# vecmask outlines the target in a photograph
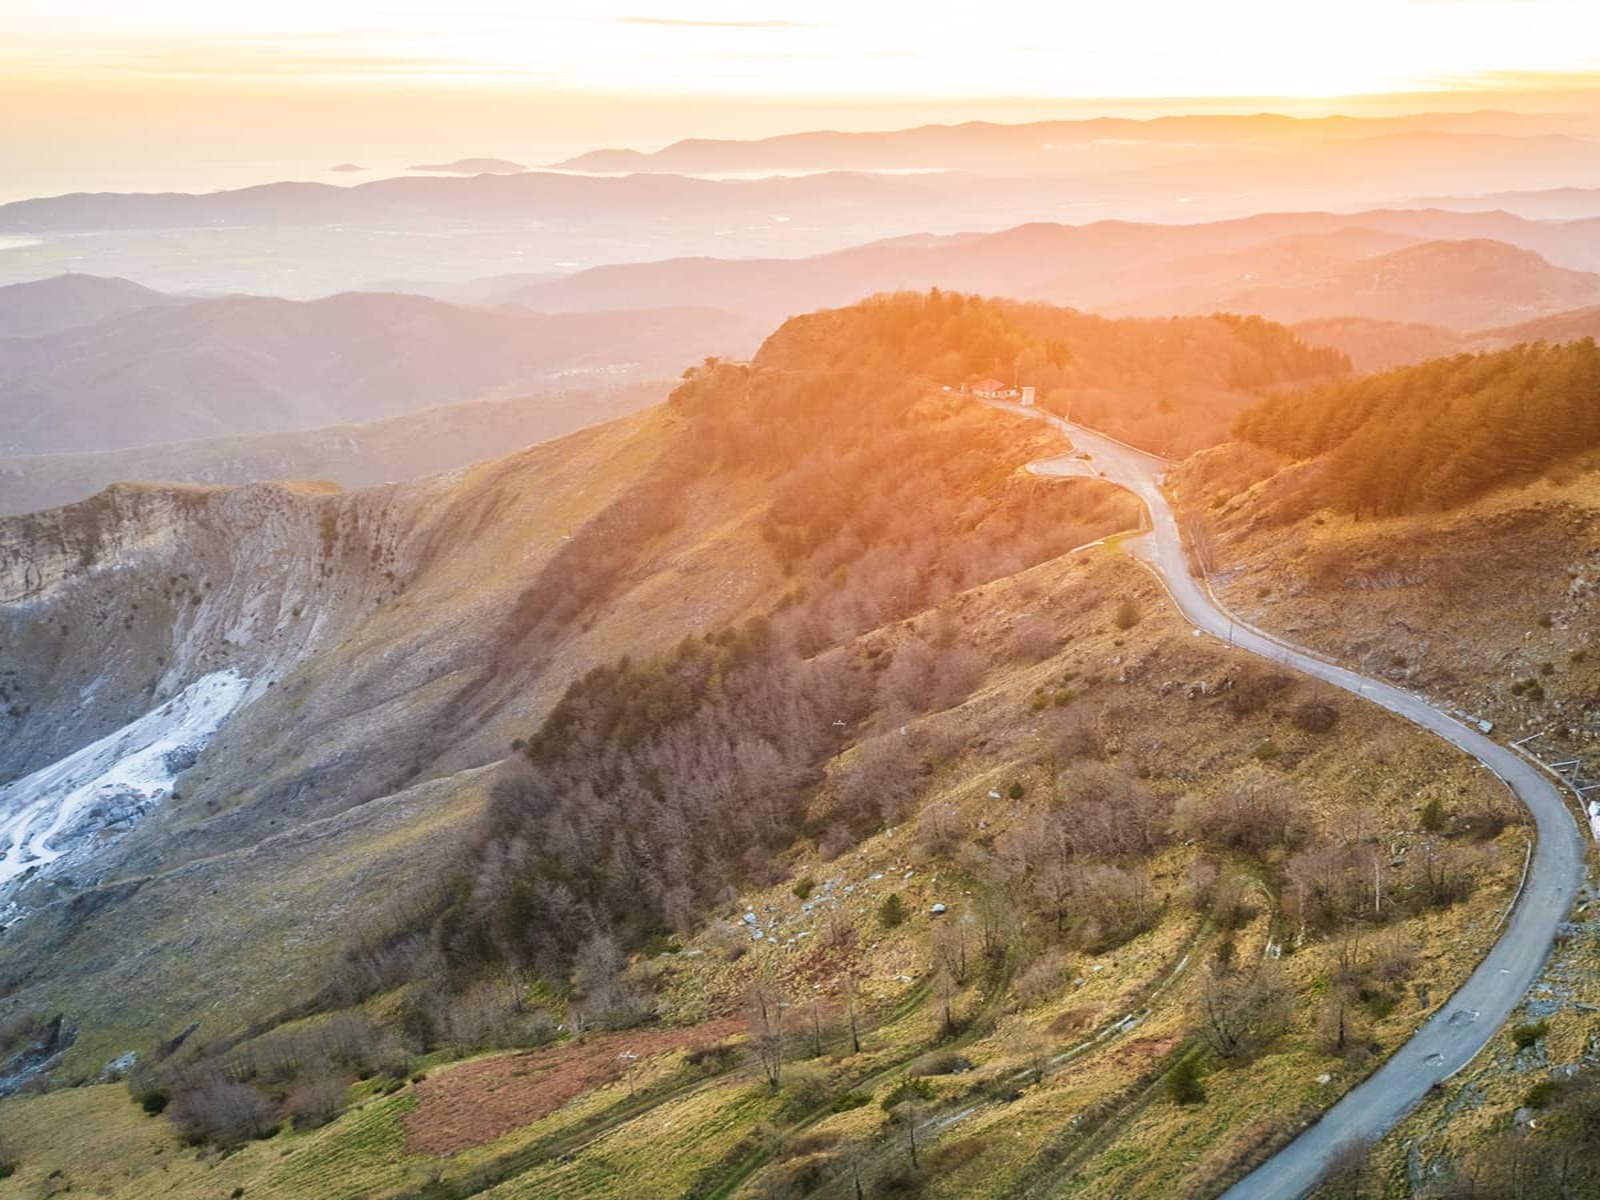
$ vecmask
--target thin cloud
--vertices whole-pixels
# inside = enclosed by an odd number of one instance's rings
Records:
[[[1600,70],[1500,70],[1448,76],[1435,76],[1428,82],[1438,89],[1477,91],[1506,91],[1529,92],[1564,91],[1589,91],[1600,89]]]
[[[780,19],[743,21],[737,20],[717,20],[636,16],[614,18],[615,23],[633,25],[686,28],[747,29],[790,29],[813,28],[810,24]]]

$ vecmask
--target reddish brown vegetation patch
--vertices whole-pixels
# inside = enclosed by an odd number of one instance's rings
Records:
[[[1078,1033],[1088,1029],[1101,1010],[1097,1007],[1085,1007],[1081,1006],[1069,1010],[1056,1019],[1048,1028],[1049,1033],[1056,1035],[1069,1035]]]
[[[478,1060],[433,1075],[414,1087],[420,1103],[404,1119],[408,1152],[446,1155],[484,1144],[553,1113],[575,1097],[618,1080],[631,1060],[620,1056],[631,1053],[641,1060],[677,1050],[708,1045],[738,1032],[743,1025],[738,1019],[724,1019],[689,1028],[641,1030],[594,1036],[579,1044],[572,1043]]]
[[[1140,1070],[1169,1054],[1178,1044],[1181,1039],[1174,1035],[1136,1039],[1124,1043],[1113,1052],[1113,1060],[1122,1065],[1131,1066]]]

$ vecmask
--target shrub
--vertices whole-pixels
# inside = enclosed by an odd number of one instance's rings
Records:
[[[814,878],[808,875],[796,881],[791,889],[794,896],[801,901],[807,900],[817,886]]]
[[[685,1054],[684,1061],[687,1066],[708,1075],[719,1074],[731,1069],[739,1062],[740,1052],[738,1046],[728,1042],[722,1042],[693,1049]]]
[[[915,842],[920,852],[930,859],[943,859],[953,854],[963,843],[964,827],[952,806],[944,804],[935,804],[926,808],[918,819]]]
[[[886,928],[895,928],[904,923],[908,916],[908,910],[904,901],[898,893],[891,893],[882,903],[878,910],[878,920]]]
[[[1276,699],[1292,688],[1296,682],[1292,676],[1276,669],[1251,662],[1243,664],[1235,671],[1224,695],[1227,708],[1234,717],[1250,716],[1260,712]]]
[[[1445,812],[1442,803],[1438,798],[1434,797],[1429,799],[1422,809],[1419,818],[1419,826],[1423,832],[1437,833],[1443,830],[1445,823]]]
[[[1525,1094],[1522,1101],[1523,1106],[1535,1109],[1542,1109],[1548,1107],[1560,1095],[1560,1086],[1555,1080],[1547,1079],[1534,1084]]]
[[[1013,782],[1008,790],[1008,795],[1011,800],[1019,800],[1023,798],[1025,791],[1023,784],[1020,782]]]
[[[1251,757],[1260,762],[1270,762],[1281,756],[1282,751],[1273,740],[1267,739],[1256,746],[1251,753]]]
[[[787,1107],[796,1112],[807,1112],[822,1104],[827,1097],[830,1089],[830,1076],[826,1069],[813,1063],[798,1063],[787,1066],[783,1073],[783,1091],[787,1099]]]
[[[1391,1016],[1398,1006],[1399,1000],[1392,992],[1375,989],[1363,989],[1359,997],[1368,1010],[1379,1020]]]
[[[1306,702],[1296,706],[1291,717],[1295,725],[1304,732],[1320,734],[1330,732],[1337,724],[1338,712],[1332,705],[1316,702]]]
[[[1457,814],[1457,825],[1479,841],[1489,841],[1499,836],[1518,817],[1516,812],[1501,796],[1495,795],[1472,802]]]
[[[913,1061],[907,1069],[910,1077],[938,1076],[964,1073],[973,1069],[973,1063],[964,1056],[952,1050],[935,1050],[922,1055]]]
[[[317,1128],[330,1122],[337,1116],[345,1090],[344,1085],[328,1076],[303,1082],[294,1088],[288,1099],[288,1112],[296,1129],[301,1130]]]
[[[1193,794],[1181,797],[1174,809],[1173,825],[1178,833],[1220,848],[1259,854],[1276,847],[1293,848],[1304,844],[1310,835],[1306,814],[1297,794],[1281,776],[1252,763],[1234,772],[1211,799]]]
[[[1549,1030],[1549,1024],[1547,1020],[1542,1020],[1535,1022],[1519,1024],[1512,1029],[1513,1041],[1519,1050],[1529,1048],[1545,1037]]]
[[[859,1092],[847,1092],[835,1098],[829,1106],[829,1111],[833,1113],[843,1113],[871,1104],[871,1098],[870,1094]]]
[[[1066,961],[1059,949],[1052,948],[1025,969],[1017,979],[1015,990],[1019,1003],[1026,1008],[1037,1006],[1061,993],[1066,983]]]
[[[888,1091],[880,1102],[880,1107],[885,1111],[889,1111],[898,1105],[907,1101],[931,1101],[935,1095],[934,1088],[922,1077],[909,1077],[901,1080]]]
[[[182,1136],[194,1144],[210,1142],[226,1146],[269,1136],[275,1131],[275,1117],[272,1105],[263,1095],[247,1084],[230,1081],[218,1076],[208,1076],[174,1094],[169,1114]]]
[[[1376,947],[1372,964],[1372,969],[1377,978],[1391,984],[1405,980],[1415,972],[1420,951],[1416,943],[1398,935],[1380,941]]]
[[[1164,1082],[1166,1096],[1176,1104],[1183,1106],[1204,1102],[1206,1094],[1201,1079],[1198,1057],[1191,1055],[1180,1060],[1168,1074]]]
[[[966,1137],[936,1148],[929,1156],[929,1164],[938,1172],[950,1172],[984,1153],[990,1144],[987,1139],[980,1137]]]
[[[822,1131],[805,1134],[794,1138],[784,1144],[782,1151],[784,1158],[796,1158],[823,1153],[837,1145],[843,1135],[829,1131]]]
[[[160,1115],[167,1107],[170,1101],[170,1094],[161,1088],[150,1087],[135,1098],[145,1113],[152,1116]]]
[[[1119,629],[1125,631],[1129,630],[1136,626],[1142,618],[1140,609],[1136,602],[1130,597],[1122,600],[1117,607],[1113,616],[1113,623]]]

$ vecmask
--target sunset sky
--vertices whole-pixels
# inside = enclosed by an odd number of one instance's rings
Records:
[[[751,136],[819,126],[866,128],[981,117],[1009,120],[1123,110],[1155,98],[1186,98],[1168,108],[1261,108],[1354,111],[1350,97],[1374,93],[1455,93],[1448,106],[1501,106],[1513,90],[1525,105],[1557,107],[1573,89],[1593,89],[1600,66],[1600,7],[1591,0],[1206,0],[1158,0],[952,3],[816,0],[804,5],[742,0],[602,0],[570,4],[419,0],[156,0],[135,6],[122,0],[0,0],[0,150],[15,170],[52,169],[86,154],[101,160],[177,160],[198,153],[287,158],[420,153],[435,146],[470,153],[564,154],[598,145],[656,146],[683,136]]]
[[[1138,0],[1118,4],[992,0],[977,4],[813,0],[805,5],[719,0],[527,3],[310,0],[158,0],[137,6],[114,0],[5,0],[6,71],[13,76],[161,79],[320,79],[376,85],[425,82],[661,93],[1082,95],[1086,96],[1321,95],[1445,88],[1494,80],[1503,72],[1571,73],[1600,66],[1600,7],[1585,0],[1346,0],[1338,4],[1268,0]]]

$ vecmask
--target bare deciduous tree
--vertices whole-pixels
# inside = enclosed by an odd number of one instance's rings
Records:
[[[1198,1001],[1201,1034],[1219,1057],[1228,1059],[1249,1056],[1262,1050],[1281,1035],[1288,1022],[1293,1001],[1293,991],[1275,964],[1268,961],[1249,974],[1237,974],[1214,965],[1203,982]]]
[[[781,1083],[788,1002],[774,979],[764,974],[752,983],[746,995],[746,1020],[752,1048],[769,1088],[776,1092]]]

